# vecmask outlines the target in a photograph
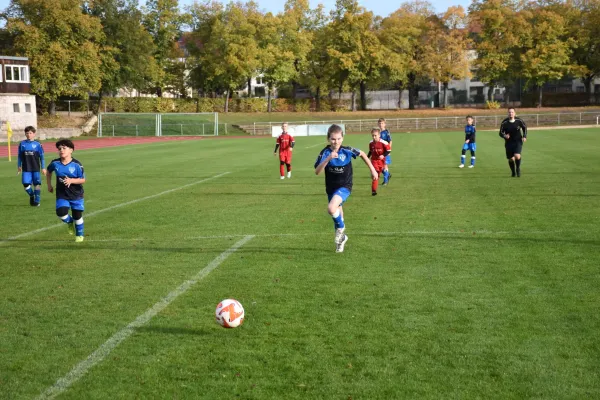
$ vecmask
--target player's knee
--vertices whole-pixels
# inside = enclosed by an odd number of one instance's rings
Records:
[[[466,150],[464,149],[463,149],[461,154],[464,155],[466,154]]]
[[[67,207],[60,207],[56,209],[56,214],[59,218],[64,219],[68,214],[69,208]]]
[[[31,189],[31,185],[29,184],[23,184],[25,192],[26,191],[29,191],[27,190]]]
[[[514,159],[519,160],[521,159],[521,155],[520,154],[516,154],[514,158]]]
[[[81,220],[81,223],[83,223],[83,217],[82,219],[83,211],[79,210],[73,210],[72,212],[72,216],[76,223],[77,223],[78,220]]]
[[[475,157],[475,152],[473,151],[471,151],[471,156],[474,157]]]
[[[280,165],[282,166],[286,164],[285,163],[284,161],[280,161]]]
[[[339,208],[340,207],[332,204],[329,204],[328,207],[328,213],[331,215],[335,214],[338,210]]]

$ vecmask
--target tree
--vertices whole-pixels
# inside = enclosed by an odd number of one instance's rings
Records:
[[[425,47],[426,53],[430,55],[424,63],[423,66],[432,78],[443,84],[444,90],[444,107],[448,106],[448,86],[450,81],[460,79],[469,76],[469,66],[467,57],[468,43],[466,24],[466,16],[462,7],[450,7],[445,13],[438,17],[431,17],[428,22],[430,26],[428,33],[429,39]]]
[[[32,92],[49,102],[49,113],[55,114],[55,101],[62,96],[76,96],[87,98],[89,92],[99,91],[104,72],[115,67],[111,49],[102,44],[105,38],[99,19],[82,13],[82,2],[78,0],[12,0],[9,10],[9,17],[7,21],[7,28],[15,37],[14,47],[16,55],[23,55],[29,58],[31,69],[31,84]]]
[[[360,86],[361,109],[366,110],[366,86],[368,81],[376,79],[380,73],[385,53],[375,29],[373,13],[359,6],[357,0],[336,0],[336,9],[332,11],[333,20],[328,27],[330,35],[330,43],[328,47],[328,52],[332,59],[332,64],[339,79],[340,85],[347,83],[352,91],[352,110],[356,111],[355,96],[355,88]]]
[[[98,102],[99,105],[104,94],[111,94],[122,88],[134,88],[140,91],[148,90],[151,83],[157,81],[160,75],[157,64],[154,58],[155,47],[151,36],[142,25],[142,13],[137,7],[137,0],[96,0],[88,3],[85,9],[86,14],[99,18],[106,38],[105,44],[113,49],[114,59],[118,66],[112,66],[103,73]]]
[[[224,88],[226,98],[224,111],[228,113],[230,93],[244,84],[247,78],[259,69],[259,49],[256,37],[256,27],[248,19],[244,5],[237,3],[229,3],[224,10],[215,10],[214,14],[207,13],[207,7],[199,14],[205,19],[205,23],[197,28],[191,35],[191,41],[190,50],[196,59],[196,70],[191,77],[196,81],[194,85],[214,88]]]
[[[566,18],[566,36],[575,42],[572,50],[571,61],[574,65],[572,73],[582,79],[589,97],[590,105],[595,102],[593,90],[593,82],[596,77],[600,76],[600,0],[575,0],[577,1],[556,4],[551,7]]]
[[[565,28],[565,20],[561,15],[543,8],[537,8],[526,13],[529,29],[523,34],[521,45],[522,52],[520,57],[522,65],[522,74],[527,80],[526,85],[539,87],[539,102],[538,107],[542,107],[542,86],[547,82],[561,79],[572,67],[570,62],[572,39],[564,40]]]
[[[520,61],[519,46],[524,30],[529,28],[518,14],[514,3],[509,0],[482,0],[473,2],[469,9],[470,29],[473,33],[473,49],[478,54],[474,60],[473,65],[477,72],[478,79],[491,88],[488,92],[491,101],[494,87],[501,84],[509,87],[520,74]]]
[[[180,13],[178,7],[178,0],[146,0],[144,26],[153,38],[155,49],[154,56],[159,68],[160,73],[155,75],[154,90],[159,97],[162,97],[163,91],[168,82],[177,79],[172,76],[173,70],[172,65],[179,55],[178,39],[182,36],[181,27],[186,21],[185,16]]]
[[[391,79],[396,82],[396,86],[401,90],[406,88],[409,92],[409,109],[414,109],[418,96],[419,89],[423,86],[429,86],[430,77],[426,70],[422,67],[430,63],[429,59],[433,56],[426,48],[429,36],[428,32],[431,26],[428,22],[434,15],[432,5],[426,1],[416,0],[402,4],[400,8],[382,21],[380,37],[383,44],[389,50],[384,63]]]

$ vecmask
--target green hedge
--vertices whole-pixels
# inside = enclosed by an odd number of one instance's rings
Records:
[[[164,113],[224,112],[225,104],[225,98],[208,98],[186,99],[135,97],[107,97],[102,99],[101,110],[108,112]],[[271,99],[272,112],[298,112],[321,111],[348,111],[350,107],[350,100],[332,100],[323,97],[320,102],[320,110],[316,110],[316,101],[312,99],[300,99],[296,100],[281,98]],[[229,111],[250,113],[257,112],[268,112],[267,100],[263,98],[234,98],[229,100]]]

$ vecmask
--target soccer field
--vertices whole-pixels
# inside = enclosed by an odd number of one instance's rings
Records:
[[[600,397],[600,129],[530,131],[523,153],[522,178],[511,178],[498,132],[477,132],[477,167],[458,169],[463,132],[394,134],[390,184],[372,198],[368,170],[361,160],[354,161],[354,189],[344,209],[349,240],[343,254],[334,253],[333,224],[326,211],[323,176],[314,176],[313,162],[324,144],[324,137],[296,138],[292,179],[280,180],[273,138],[217,139],[170,142],[77,151],[73,155],[86,167],[85,243],[75,243],[54,213],[54,197],[43,188],[41,208],[30,208],[14,164],[0,158],[1,207],[0,255],[0,398],[114,399],[119,398],[236,399],[575,399]],[[224,298],[235,298],[245,306],[246,320],[239,329],[226,330],[215,323],[214,308]],[[368,151],[369,135],[348,135],[343,143]],[[46,160],[53,158],[54,148],[46,144]]]

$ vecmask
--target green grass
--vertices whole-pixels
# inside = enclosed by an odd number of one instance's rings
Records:
[[[123,342],[59,397],[65,399],[161,398],[250,399],[333,399],[454,398],[511,399],[534,398],[571,399],[600,398],[600,271],[600,130],[594,129],[532,131],[523,153],[523,177],[510,179],[502,144],[495,131],[479,133],[476,169],[458,169],[462,132],[395,134],[391,184],[371,198],[367,168],[355,160],[355,187],[345,209],[348,240],[344,254],[334,254],[332,222],[326,213],[323,176],[315,176],[312,167],[324,138],[297,138],[292,179],[280,182],[273,139],[205,140],[75,151],[86,170],[86,242],[77,245],[55,218],[53,196],[44,191],[40,208],[30,208],[12,164],[0,159],[1,238],[9,238],[43,228],[49,229],[0,244],[0,398],[27,399],[38,396],[124,327],[246,235],[257,235],[207,276]],[[214,323],[214,308],[221,298],[236,297],[247,309],[244,326],[228,331]],[[345,143],[366,150],[369,135],[347,135]],[[190,184],[185,188],[105,211],[99,211]],[[229,171],[221,178],[197,182]]]

